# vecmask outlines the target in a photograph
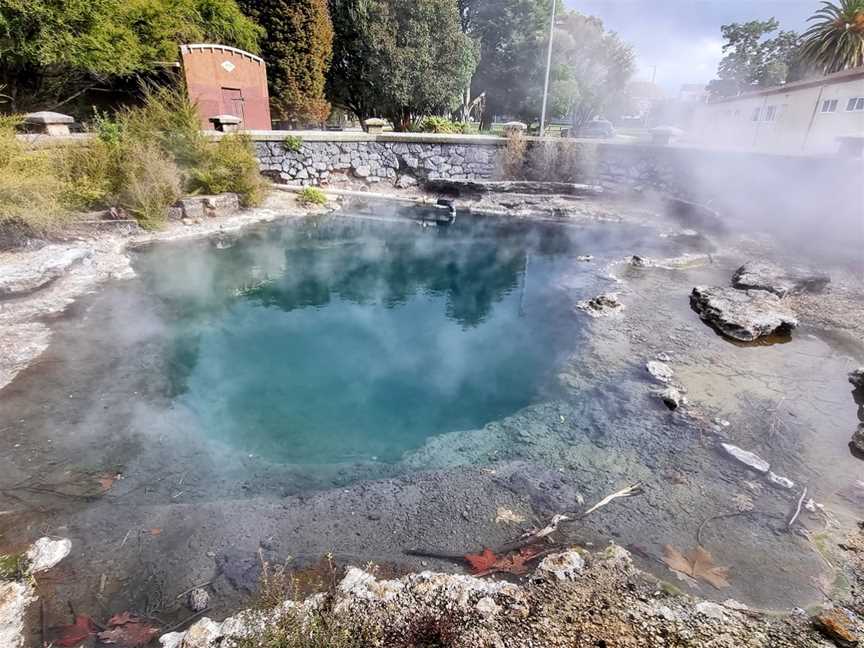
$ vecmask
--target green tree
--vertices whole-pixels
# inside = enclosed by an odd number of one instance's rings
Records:
[[[802,58],[826,74],[864,65],[864,0],[840,0],[836,4],[832,2],[822,2],[822,8],[815,12],[809,19],[813,24],[804,34],[804,42],[801,52]]]
[[[337,30],[336,39],[339,43],[329,85],[331,98],[335,103],[351,110],[362,120],[376,112],[390,119],[397,130],[407,130],[417,116],[448,114],[460,107],[463,93],[477,64],[478,54],[474,42],[462,31],[459,13],[455,0],[418,0],[406,3],[400,0],[332,0],[331,5]]]
[[[33,108],[57,109],[97,86],[109,86],[119,78],[151,73],[158,64],[177,60],[179,45],[184,42],[216,41],[256,52],[261,30],[241,13],[233,0],[51,0],[0,0],[0,85],[5,85],[9,101],[4,107],[14,112]]]
[[[606,31],[600,19],[575,12],[565,12],[557,22],[548,110],[550,116],[569,117],[573,128],[577,129],[602,112],[622,95],[635,70],[635,58],[631,47],[625,43],[613,32]],[[542,97],[539,92],[531,94],[521,111],[527,116],[539,115]]]
[[[245,12],[266,29],[267,37],[262,42],[262,55],[267,64],[272,108],[276,116],[282,119],[303,122],[323,122],[330,114],[330,106],[325,97],[325,84],[333,53],[333,27],[326,0],[239,0]]]
[[[543,74],[545,57],[537,54],[545,54],[552,1],[546,0],[459,0],[460,17],[463,31],[479,42],[480,60],[471,83],[470,95],[477,96],[485,92],[486,106],[481,121],[481,128],[488,128],[494,114],[518,114],[538,91],[537,81]]]
[[[720,27],[725,41],[723,48],[724,55],[718,67],[718,78],[710,82],[708,88],[710,94],[715,97],[735,96],[745,91],[779,85],[801,76],[804,72],[798,60],[801,38],[795,31],[778,31],[779,23],[775,18],[762,21],[756,20],[745,23],[733,23]],[[768,36],[777,32],[772,38]]]

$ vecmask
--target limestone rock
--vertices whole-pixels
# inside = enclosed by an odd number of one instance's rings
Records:
[[[24,628],[25,614],[28,607],[35,599],[35,594],[32,587],[28,584],[23,582],[0,582],[0,645],[4,648],[24,648]]]
[[[768,472],[767,479],[769,483],[780,488],[786,489],[790,489],[794,488],[795,484],[793,481],[785,477],[778,475],[772,471]]]
[[[698,286],[694,288],[690,298],[691,307],[700,315],[701,319],[726,336],[741,341],[753,341],[761,337],[775,334],[786,335],[798,326],[797,316],[774,294],[763,290],[738,290],[731,288]]]
[[[657,380],[664,383],[667,383],[671,381],[674,375],[674,371],[666,364],[660,361],[652,360],[647,363],[646,366],[647,371]]]
[[[621,311],[624,307],[615,293],[607,293],[577,303],[577,308],[585,312],[594,317],[607,315]]]
[[[85,248],[70,248],[59,245],[48,245],[35,252],[29,254],[28,262],[0,266],[0,297],[13,297],[30,293],[44,287],[67,272],[70,268],[91,256],[92,250]]]
[[[585,560],[577,551],[571,550],[562,553],[554,554],[547,556],[541,561],[536,570],[534,576],[536,578],[549,578],[562,581],[575,579],[585,568]]]
[[[830,282],[830,277],[822,273],[798,269],[786,270],[769,262],[759,261],[750,261],[739,268],[733,275],[733,286],[740,289],[757,289],[771,292],[781,297],[786,295],[807,292],[818,292],[824,289]]]
[[[722,443],[720,447],[730,456],[746,466],[758,472],[765,474],[769,472],[770,466],[768,462],[752,452],[744,450],[735,445]]]
[[[47,537],[42,537],[35,542],[25,554],[30,564],[29,571],[32,573],[36,573],[50,569],[56,565],[66,557],[71,551],[71,541],[68,539],[53,540]]]

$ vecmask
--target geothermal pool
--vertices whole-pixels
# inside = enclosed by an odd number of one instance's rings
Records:
[[[665,545],[691,549],[697,538],[731,574],[729,590],[689,587],[699,595],[780,610],[813,604],[834,577],[810,541],[785,529],[785,520],[804,486],[824,509],[801,516],[815,539],[848,523],[863,499],[859,465],[845,446],[858,419],[846,376],[852,365],[848,353],[810,330],[797,330],[786,344],[738,346],[720,337],[690,310],[687,297],[695,284],[724,285],[740,260],[702,257],[676,268],[620,263],[633,254],[658,259],[704,250],[705,240],[675,236],[676,227],[588,221],[566,223],[461,215],[447,228],[422,223],[423,209],[373,205],[338,215],[289,219],[192,242],[160,243],[133,252],[136,279],[108,283],[53,322],[51,347],[0,394],[0,541],[5,552],[43,535],[69,537],[74,550],[48,597],[48,617],[62,618],[71,599],[79,608],[109,612],[176,610],[175,593],[211,580],[217,612],[233,610],[252,592],[260,559],[311,564],[330,551],[341,564],[364,564],[370,560],[409,568],[460,569],[446,562],[413,563],[404,550],[419,546],[461,553],[510,541],[527,527],[563,511],[579,510],[627,484],[644,483],[646,495],[609,506],[569,529],[563,541],[597,548],[613,541],[630,548],[640,566],[675,581],[660,559]],[[692,403],[674,414],[659,402],[644,363],[666,356]],[[759,453],[796,487],[781,491],[716,450],[722,441]],[[574,308],[578,300],[621,290],[624,314],[594,319]],[[498,522],[501,506],[524,520],[518,524]],[[241,586],[225,574],[248,574]]]

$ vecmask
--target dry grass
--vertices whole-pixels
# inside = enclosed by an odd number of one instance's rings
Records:
[[[502,157],[502,171],[505,178],[510,179],[523,179],[528,143],[522,132],[515,131],[508,134]]]

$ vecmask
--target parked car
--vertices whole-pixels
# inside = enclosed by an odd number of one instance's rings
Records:
[[[616,134],[612,123],[606,120],[598,119],[589,122],[585,124],[576,131],[575,137],[592,138],[614,138]]]

